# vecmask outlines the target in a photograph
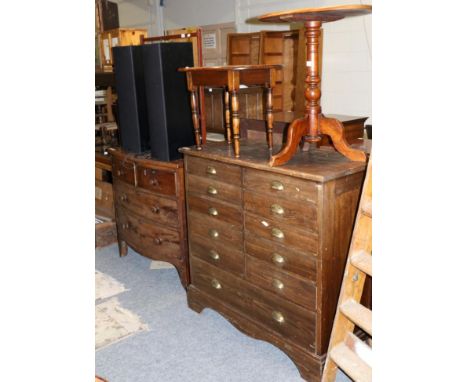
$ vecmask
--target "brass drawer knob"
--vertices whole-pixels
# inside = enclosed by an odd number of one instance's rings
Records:
[[[272,313],[272,317],[276,322],[280,323],[284,323],[285,320],[283,315],[279,312],[277,311],[273,311]]]
[[[157,237],[158,238],[154,238],[154,243],[158,245],[160,245],[164,242],[163,241],[161,238]]]
[[[211,206],[208,210],[208,213],[213,216],[218,216],[218,212],[216,208],[212,207]]]
[[[284,214],[284,209],[281,205],[277,204],[272,204],[270,208],[271,212],[275,214],[282,215]]]
[[[214,229],[210,229],[209,231],[209,235],[214,239],[218,238],[219,237],[219,233],[218,231]]]
[[[215,195],[218,193],[217,189],[215,187],[211,186],[209,186],[207,190],[208,194]]]
[[[211,258],[216,261],[219,260],[220,256],[215,250],[210,250],[209,253]]]
[[[219,290],[219,289],[223,288],[222,287],[219,281],[215,279],[214,278],[211,282],[212,287]]]
[[[271,233],[273,237],[280,239],[284,239],[284,234],[280,229],[276,228],[272,228]]]
[[[281,281],[277,279],[273,279],[273,282],[272,283],[275,289],[282,290],[284,289],[284,283]]]
[[[272,181],[271,184],[271,189],[278,191],[282,191],[284,190],[284,186],[281,182],[277,181]]]
[[[152,206],[151,208],[151,212],[152,212],[156,214],[158,214],[160,212],[160,208],[157,206]]]
[[[216,175],[217,172],[215,168],[211,166],[207,166],[206,168],[206,172],[207,174]]]
[[[284,257],[276,253],[275,252],[272,256],[272,260],[275,264],[279,265],[283,265],[285,262],[285,261]]]

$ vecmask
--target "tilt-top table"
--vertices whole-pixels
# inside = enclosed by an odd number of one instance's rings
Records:
[[[353,161],[365,162],[367,158],[365,152],[350,147],[344,136],[343,124],[336,119],[326,117],[322,114],[320,104],[321,92],[319,86],[320,82],[319,67],[318,63],[321,28],[322,23],[336,21],[347,17],[363,15],[371,13],[372,7],[368,5],[342,5],[338,6],[315,8],[306,8],[266,14],[257,18],[261,21],[277,23],[284,22],[304,22],[307,51],[306,56],[306,88],[305,93],[306,109],[304,118],[294,120],[289,127],[287,135],[287,140],[281,151],[270,158],[269,166],[279,166],[289,161],[295,153],[298,146],[303,137],[305,142],[311,143],[320,141],[323,135],[329,136],[336,150],[349,159]]]

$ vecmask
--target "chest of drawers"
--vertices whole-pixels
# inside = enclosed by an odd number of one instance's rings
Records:
[[[223,143],[207,143],[202,150],[184,149],[191,280],[188,290],[188,303],[191,308],[200,313],[206,306],[216,310],[238,328],[253,337],[270,342],[283,350],[296,364],[303,378],[310,381],[320,381],[333,321],[365,167],[364,163],[352,162],[331,150],[317,150],[299,153],[286,165],[272,168],[267,165],[268,152],[263,144],[242,142],[242,159],[235,159],[230,149]]]
[[[178,271],[182,284],[186,287],[189,281],[188,251],[186,221],[185,194],[183,164],[182,160],[167,162],[156,161],[145,157],[137,156],[118,150],[109,149],[112,159],[113,188],[116,212],[116,224],[120,255],[126,255],[129,246],[142,255],[151,259],[165,261],[174,265]]]

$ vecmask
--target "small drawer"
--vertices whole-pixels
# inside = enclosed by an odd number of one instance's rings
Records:
[[[173,227],[178,227],[179,225],[177,203],[175,200],[158,196],[142,189],[127,185],[128,184],[118,181],[114,182],[114,190],[117,204],[126,208],[149,219],[153,220],[157,223]]]
[[[240,183],[229,184],[206,178],[199,176],[188,174],[186,178],[187,180],[187,184],[188,192],[195,193],[211,198],[214,200],[222,200],[240,206],[241,204],[241,192]]]
[[[241,181],[241,167],[227,164],[196,157],[189,156],[187,160],[187,173],[197,175],[205,178],[224,182],[232,184],[240,185]]]
[[[316,311],[316,286],[313,282],[294,276],[283,271],[274,266],[246,255],[246,279],[256,285],[272,292],[279,296],[283,297],[308,309]]]
[[[267,217],[273,220],[293,226],[299,226],[305,229],[309,230],[317,231],[317,208],[314,203],[300,202],[295,200],[283,199],[270,194],[263,194],[251,191],[252,190],[244,190],[244,209],[258,215]]]
[[[318,247],[318,237],[316,233],[312,232],[302,231],[287,224],[283,224],[273,220],[257,216],[247,212],[245,215],[245,232],[252,236],[264,238],[296,251],[307,254],[317,253]]]
[[[283,247],[269,240],[264,240],[252,235],[246,234],[245,237],[245,250],[248,254],[273,266],[277,269],[288,271],[313,281],[317,281],[317,261],[316,257],[309,254],[305,255],[294,251],[290,248]]]
[[[242,285],[240,279],[220,270],[201,260],[195,257],[191,257],[190,261],[191,283],[200,290],[212,296],[223,303],[235,308],[241,311],[245,311],[245,301],[241,292],[242,290]]]
[[[160,194],[172,196],[177,196],[176,179],[176,175],[174,172],[137,166],[137,184],[138,186],[153,192]]]
[[[135,185],[135,165],[133,161],[120,160],[114,156],[112,158],[112,170],[113,180],[118,179],[132,185]]]
[[[207,245],[211,245],[213,243],[220,243],[220,245],[227,244],[232,246],[237,249],[242,250],[242,232],[240,227],[222,222],[213,218],[202,215],[192,211],[188,211],[189,235],[196,234],[202,237],[205,241]]]
[[[264,171],[247,168],[244,173],[244,187],[245,189],[267,194],[274,197],[285,198],[292,200],[311,202],[316,203],[318,194],[317,183],[311,181]]]
[[[241,230],[243,222],[241,208],[226,203],[214,200],[211,198],[200,197],[189,193],[187,196],[187,204],[190,211],[194,211],[200,214],[206,215],[214,218],[226,223],[237,225]]]
[[[190,236],[189,247],[190,245],[190,255],[197,257],[219,268],[242,277],[244,273],[244,256],[243,252],[221,242],[213,241],[209,242],[204,238],[192,233]]]

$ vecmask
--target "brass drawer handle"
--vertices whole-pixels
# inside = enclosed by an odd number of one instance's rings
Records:
[[[279,312],[277,311],[273,311],[272,314],[272,318],[277,322],[283,324],[285,320],[283,315]]]
[[[211,206],[208,210],[208,213],[213,216],[218,216],[218,212],[216,208],[212,207]]]
[[[121,201],[123,201],[123,202],[128,200],[128,198],[126,194],[125,193],[120,196]]]
[[[285,261],[284,257],[276,253],[275,252],[272,256],[272,260],[275,264],[279,265],[283,265],[285,262]]]
[[[150,185],[155,186],[159,186],[159,184],[158,180],[153,178],[153,180],[152,178],[149,182]]]
[[[158,245],[161,245],[163,243],[163,239],[159,238],[159,237],[155,238],[154,239],[154,243]]]
[[[272,181],[271,184],[271,188],[274,190],[278,191],[282,191],[284,190],[284,186],[281,182],[277,181]]]
[[[160,208],[157,206],[152,206],[151,208],[151,212],[152,212],[156,214],[158,214],[160,212]]]
[[[215,250],[210,250],[209,253],[211,258],[216,261],[219,260],[220,256]]]
[[[283,215],[284,213],[284,209],[281,205],[277,204],[272,204],[270,208],[271,212],[279,215]]]
[[[271,233],[273,237],[280,239],[284,239],[284,234],[280,229],[276,228],[272,228]]]
[[[218,231],[214,229],[210,229],[209,231],[209,235],[214,239],[218,238],[219,237],[219,233]]]
[[[217,172],[215,168],[211,166],[207,166],[206,169],[206,173],[213,175],[216,175]]]
[[[277,279],[273,279],[273,282],[272,283],[275,289],[282,290],[284,289],[284,283],[281,281]]]
[[[123,223],[122,226],[123,229],[128,229],[129,228],[129,224],[127,223]]]
[[[216,188],[212,186],[209,186],[207,190],[208,193],[212,195],[216,195],[218,192]]]
[[[223,288],[222,287],[219,281],[215,279],[214,278],[211,282],[212,287],[219,290],[219,289]]]

